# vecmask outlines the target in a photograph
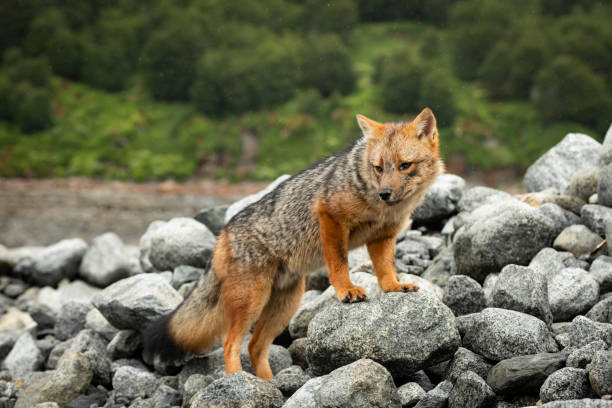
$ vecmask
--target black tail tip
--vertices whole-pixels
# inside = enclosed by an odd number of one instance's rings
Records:
[[[150,323],[142,332],[143,340],[143,359],[147,364],[151,365],[158,371],[165,373],[171,373],[184,364],[188,353],[181,349],[174,341],[169,331],[169,322],[172,316],[172,312],[159,318]]]

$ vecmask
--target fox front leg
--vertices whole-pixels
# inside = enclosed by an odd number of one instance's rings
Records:
[[[318,214],[321,238],[324,256],[329,275],[330,282],[334,288],[339,299],[343,302],[350,303],[362,301],[366,299],[366,293],[363,288],[354,286],[349,277],[348,260],[348,246],[349,230],[345,227],[338,223],[326,212],[320,211]]]
[[[407,284],[399,283],[396,277],[396,270],[394,263],[395,236],[378,240],[368,243],[367,248],[370,255],[379,284],[383,292],[411,292],[418,291],[419,287],[411,283]]]

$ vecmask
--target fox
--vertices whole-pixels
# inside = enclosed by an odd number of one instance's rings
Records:
[[[366,244],[379,285],[383,292],[411,292],[420,289],[415,285],[398,283],[394,261],[395,240],[408,223],[413,211],[421,201],[427,189],[444,170],[439,153],[439,137],[434,113],[427,107],[411,121],[380,123],[361,115],[356,116],[362,134],[347,148],[290,177],[270,192],[235,215],[224,227],[218,236],[209,271],[202,276],[192,291],[174,311],[156,320],[143,332],[144,358],[149,363],[177,361],[189,355],[202,353],[223,339],[223,355],[227,374],[241,371],[240,352],[243,341],[252,329],[248,351],[256,376],[268,381],[274,376],[268,361],[270,347],[277,336],[284,330],[299,307],[308,274],[325,265],[332,285],[339,300],[346,303],[361,302],[367,299],[366,290],[351,283],[348,265],[348,251]]]

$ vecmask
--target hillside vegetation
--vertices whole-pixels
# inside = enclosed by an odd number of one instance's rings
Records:
[[[569,132],[583,132],[600,139],[612,118],[612,2],[552,0],[529,1],[441,0],[422,2],[387,0],[263,0],[255,2],[227,2],[215,0],[149,1],[130,0],[30,1],[9,0],[0,4],[0,46],[2,57],[0,80],[0,176],[48,177],[83,176],[116,179],[142,180],[202,176],[234,180],[269,179],[283,173],[294,172],[343,147],[359,133],[354,117],[357,112],[378,120],[409,120],[425,106],[430,106],[438,118],[445,157],[462,157],[469,165],[485,169],[513,166],[524,167]]]

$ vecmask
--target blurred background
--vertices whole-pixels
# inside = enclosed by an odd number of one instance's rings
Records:
[[[440,127],[441,146],[448,170],[476,183],[519,191],[524,169],[569,132],[582,132],[601,140],[612,119],[612,0],[270,0],[248,1],[198,0],[3,0],[0,4],[0,201],[0,223],[8,245],[29,242],[39,226],[38,213],[73,208],[65,201],[48,201],[45,191],[62,191],[74,201],[74,210],[89,205],[107,206],[122,214],[155,205],[174,214],[203,206],[202,201],[184,196],[208,194],[212,204],[231,201],[283,173],[293,173],[342,148],[359,134],[354,114],[360,113],[379,121],[409,120],[425,106],[432,107]],[[182,199],[155,200],[165,193],[176,193]],[[91,213],[81,222],[104,222]],[[121,229],[115,217],[107,227]],[[55,224],[79,224],[75,218]],[[27,225],[18,216],[35,220]]]

